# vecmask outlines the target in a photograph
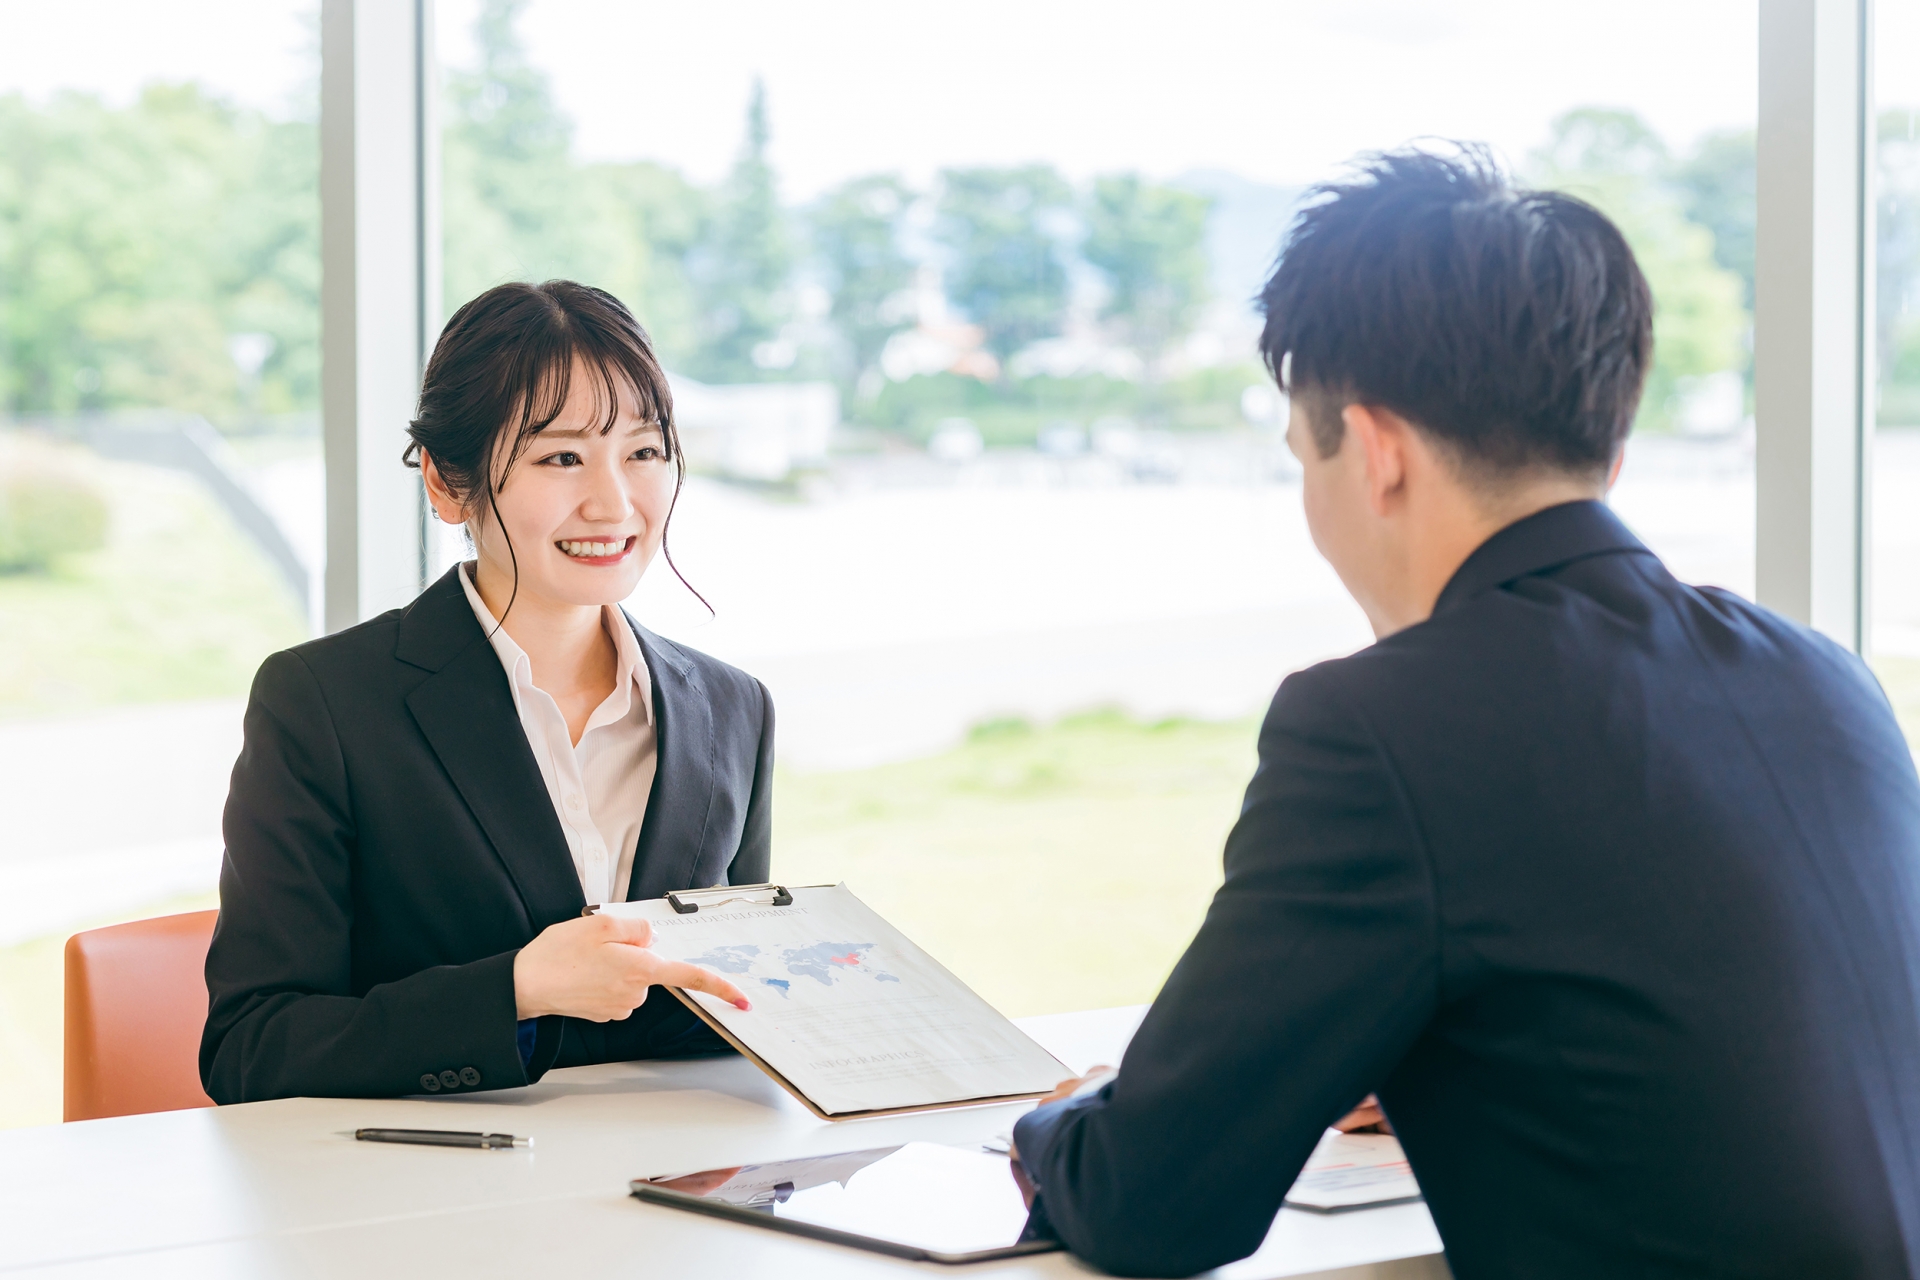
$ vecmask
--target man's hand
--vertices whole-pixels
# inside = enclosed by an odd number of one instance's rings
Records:
[[[665,985],[711,994],[747,1011],[751,1006],[741,990],[709,970],[662,958],[650,950],[652,928],[646,920],[595,914],[551,925],[518,953],[513,964],[517,1019],[557,1014],[598,1022],[623,1020],[645,1001],[650,985]]]
[[[1051,1093],[1038,1100],[1035,1106],[1044,1106],[1066,1100],[1072,1096],[1083,1084],[1097,1076],[1111,1077],[1114,1069],[1105,1065],[1096,1065],[1088,1070],[1085,1075],[1060,1081]]]
[[[1393,1130],[1375,1095],[1368,1095],[1355,1109],[1334,1124],[1334,1128],[1344,1133],[1373,1132],[1392,1135]]]
[[[1085,1075],[1062,1080],[1056,1085],[1052,1092],[1037,1101],[1036,1108],[1067,1100],[1086,1082],[1097,1077],[1112,1078],[1115,1069],[1105,1065],[1095,1065]],[[1008,1157],[1014,1162],[1016,1170],[1020,1169],[1018,1150],[1009,1139]],[[1030,1188],[1026,1188],[1024,1171],[1016,1172],[1016,1180],[1021,1181],[1028,1194],[1028,1203],[1031,1204]]]

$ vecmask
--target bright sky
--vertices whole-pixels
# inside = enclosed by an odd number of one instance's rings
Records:
[[[1603,5],[1514,0],[1190,0],[1149,5],[1130,0],[970,0],[965,6],[888,0],[670,0],[533,0],[521,25],[536,62],[549,71],[588,157],[662,159],[705,181],[721,174],[739,146],[747,87],[756,73],[768,82],[776,159],[789,197],[804,197],[850,174],[896,167],[921,178],[940,165],[1046,159],[1077,175],[1129,166],[1162,175],[1208,166],[1285,184],[1320,178],[1353,153],[1431,134],[1488,140],[1515,157],[1539,140],[1554,113],[1582,103],[1633,107],[1678,146],[1710,129],[1753,123],[1756,87],[1756,0],[1613,0]],[[0,0],[0,91],[85,87],[123,101],[149,78],[197,78],[248,103],[281,110],[311,73],[313,0]],[[1881,50],[1920,49],[1920,0],[1879,0]],[[468,61],[474,0],[439,0],[440,43],[449,61]],[[1882,101],[1920,100],[1920,62],[1880,59]]]
[[[1195,167],[1225,168],[1255,179],[1288,183],[1320,177],[1354,153],[1432,134],[1484,139],[1516,156],[1538,141],[1555,112],[1584,103],[1632,106],[1680,143],[1714,127],[1753,123],[1756,91],[1755,0],[1613,0],[1603,5],[1514,0],[1222,0],[970,0],[965,6],[881,0],[731,0],[727,3],[533,0],[522,27],[537,63],[551,70],[589,156],[666,158],[702,180],[718,176],[739,145],[748,84],[756,72],[768,83],[776,159],[790,195],[804,196],[850,173],[895,167],[921,177],[937,165],[1048,159],[1074,174],[1133,167],[1164,176]],[[441,0],[442,43],[452,60],[466,60],[473,0]]]
[[[23,91],[38,100],[59,89],[75,88],[100,93],[117,102],[127,101],[146,81],[196,79],[247,104],[282,111],[295,91],[317,76],[317,0],[65,0],[0,0],[0,92]]]

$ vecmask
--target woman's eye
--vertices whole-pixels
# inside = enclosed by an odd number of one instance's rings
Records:
[[[654,446],[643,446],[631,455],[634,460],[649,460],[658,459],[664,456],[660,449]]]
[[[570,451],[565,451],[549,455],[541,459],[541,465],[553,465],[563,467],[572,467],[580,465],[582,460],[578,454]]]

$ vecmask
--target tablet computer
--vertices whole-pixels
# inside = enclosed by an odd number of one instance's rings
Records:
[[[933,1143],[917,1143],[633,1180],[630,1191],[640,1200],[913,1260],[955,1264],[996,1259],[1062,1248],[1056,1240],[1032,1238],[1025,1198],[1008,1157]]]

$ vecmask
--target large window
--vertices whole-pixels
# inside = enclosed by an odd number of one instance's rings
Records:
[[[1683,576],[1753,591],[1753,456],[1748,369],[1754,225],[1755,9],[1750,0],[1682,5],[1196,3],[1147,21],[1097,4],[838,5],[833,22],[790,4],[640,7],[572,0],[465,2],[438,11],[445,80],[445,280],[449,307],[501,279],[575,275],[615,290],[649,325],[673,375],[694,468],[671,535],[676,557],[714,615],[658,567],[631,604],[644,622],[765,678],[781,712],[775,874],[798,881],[845,879],[1009,1013],[1147,1000],[1201,918],[1251,764],[1256,717],[1287,670],[1367,643],[1366,627],[1306,538],[1276,395],[1255,360],[1252,300],[1299,194],[1359,153],[1433,135],[1490,142],[1530,180],[1576,189],[1613,213],[1633,240],[1659,297],[1659,359],[1616,506]]]
[[[1920,577],[1914,570],[1920,559],[1920,370],[1920,56],[1920,4],[1913,0],[1882,0],[1876,7],[1875,60],[1876,114],[1874,314],[1871,329],[1876,382],[1870,504],[1870,649],[1875,667],[1912,741],[1920,742]]]
[[[609,0],[441,0],[438,11],[445,306],[505,279],[567,275],[609,287],[636,308],[667,359],[694,468],[673,528],[674,555],[713,613],[658,565],[631,604],[644,622],[765,678],[781,712],[775,874],[793,882],[844,879],[1011,1014],[1147,1000],[1201,918],[1249,770],[1259,712],[1289,669],[1366,644],[1367,628],[1307,539],[1279,400],[1254,358],[1252,298],[1300,194],[1360,152],[1433,136],[1489,142],[1527,179],[1580,190],[1621,220],[1658,293],[1660,359],[1615,505],[1684,577],[1753,589],[1750,350],[1756,14],[1752,0],[1570,5],[1204,0],[1149,18],[1105,4],[987,1],[956,11],[878,3],[633,6]],[[212,903],[220,814],[248,680],[263,655],[315,631],[325,538],[319,447],[318,0],[0,1],[0,785],[0,1125],[58,1116],[61,939],[82,924]],[[1920,625],[1884,572],[1877,586],[1883,671],[1896,684],[1899,627]],[[1880,448],[1880,564],[1898,563],[1897,443]],[[463,554],[457,535],[435,531],[436,567]],[[1893,235],[1895,186],[1883,178],[1882,237]],[[1884,101],[1919,104],[1882,66]],[[1895,379],[1882,391],[1883,420],[1900,421]]]
[[[318,397],[317,2],[196,0],[176,5],[84,0],[52,5],[3,0],[0,47],[0,815],[0,1125],[54,1121],[60,1116],[61,941],[75,926],[212,904],[226,779],[239,743],[240,702],[262,657],[308,636],[322,540]]]

